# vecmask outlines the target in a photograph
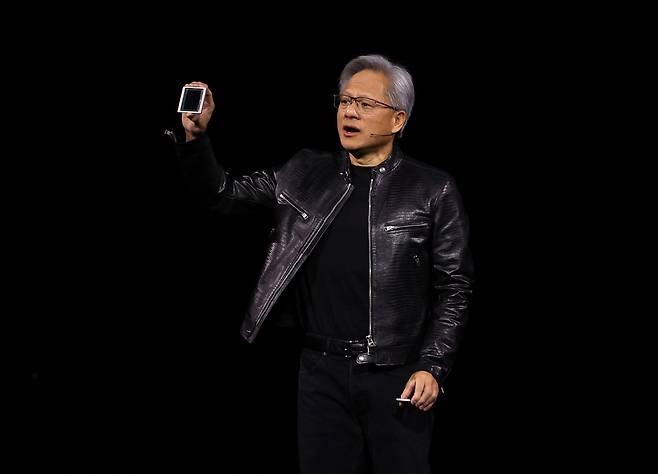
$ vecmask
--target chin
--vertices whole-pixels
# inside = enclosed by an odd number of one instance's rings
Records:
[[[362,148],[362,145],[360,145],[351,140],[347,140],[341,139],[341,144],[344,149],[350,151],[358,150],[358,149]]]

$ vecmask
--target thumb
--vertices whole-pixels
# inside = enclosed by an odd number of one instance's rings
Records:
[[[411,396],[414,392],[415,386],[415,381],[412,377],[407,383],[401,395],[400,394],[400,398],[411,398]]]

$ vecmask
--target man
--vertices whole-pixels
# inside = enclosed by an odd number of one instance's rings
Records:
[[[466,319],[472,283],[472,266],[467,245],[469,224],[452,176],[405,155],[395,144],[409,120],[414,102],[414,86],[409,72],[380,55],[360,56],[347,63],[339,79],[339,93],[335,97],[338,133],[343,150],[337,153],[302,150],[282,165],[245,176],[233,176],[218,164],[205,132],[214,109],[213,95],[208,89],[201,114],[182,114],[186,142],[176,145],[187,180],[216,208],[225,212],[238,212],[242,205],[260,205],[272,210],[276,219],[266,258],[240,332],[251,343],[275,307],[292,295],[296,316],[305,334],[300,362],[298,396],[298,428],[300,464],[302,473],[361,473],[368,469],[375,473],[428,473],[433,407],[451,368]],[[194,82],[187,85],[207,87],[204,83]]]

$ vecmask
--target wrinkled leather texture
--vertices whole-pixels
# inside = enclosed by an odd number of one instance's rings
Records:
[[[441,384],[451,369],[468,313],[468,304],[473,282],[473,268],[467,244],[469,233],[468,221],[459,193],[451,176],[431,166],[407,157],[397,146],[391,156],[373,170],[370,219],[371,255],[371,334],[375,344],[371,349],[375,363],[381,365],[407,363],[418,359],[419,368],[430,371]],[[269,207],[274,213],[275,221],[264,263],[241,329],[243,337],[252,342],[277,301],[351,193],[348,155],[344,152],[334,153],[302,150],[282,165],[243,176],[233,176],[218,164],[208,137],[203,137],[177,146],[183,172],[188,183],[210,208],[226,212],[239,212],[254,205]]]

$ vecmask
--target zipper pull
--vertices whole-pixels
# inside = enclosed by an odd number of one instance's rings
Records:
[[[365,336],[367,341],[368,347],[372,347],[376,346],[376,344],[373,339],[372,335]]]

